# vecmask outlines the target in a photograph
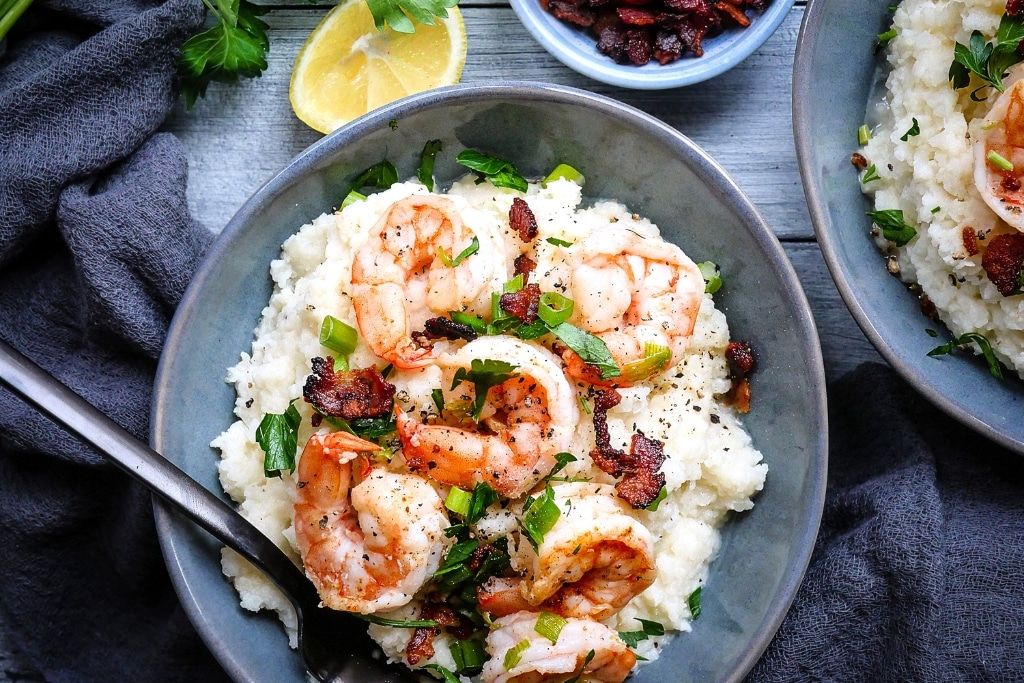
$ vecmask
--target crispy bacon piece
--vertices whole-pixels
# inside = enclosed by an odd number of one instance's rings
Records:
[[[307,377],[303,391],[304,399],[322,414],[346,419],[369,418],[389,414],[393,408],[395,386],[386,382],[376,367],[337,372],[333,371],[334,359],[317,357],[312,359],[312,373]]]
[[[864,170],[868,165],[868,161],[863,155],[858,152],[854,152],[851,156],[851,163],[856,169],[860,170]]]
[[[979,251],[976,231],[970,226],[964,226],[962,230],[962,242],[969,257],[977,255]]]
[[[524,280],[528,280],[529,276],[536,268],[536,262],[524,254],[520,254],[514,261],[514,269],[515,275],[524,275]]]
[[[745,377],[754,371],[756,364],[756,358],[752,347],[748,342],[738,341],[731,341],[727,346],[725,354],[730,368],[731,376],[735,378],[741,378]]]
[[[1010,234],[999,235],[992,239],[987,248],[982,260],[982,265],[990,280],[1004,297],[1013,295],[1018,289],[1022,266],[1024,266],[1024,234],[1015,232]]]
[[[621,396],[616,389],[605,389],[595,394],[593,416],[597,447],[590,453],[594,464],[603,471],[619,479],[615,487],[618,496],[637,509],[646,508],[655,500],[665,483],[665,475],[660,471],[665,459],[662,442],[647,437],[641,432],[634,432],[628,454],[611,446],[607,423],[607,411],[621,401]]]
[[[732,19],[737,25],[745,28],[750,25],[750,20],[740,8],[727,2],[717,2],[714,6],[715,9]]]
[[[500,306],[503,310],[527,324],[533,323],[537,319],[537,315],[541,293],[539,285],[535,284],[527,284],[520,291],[502,294],[499,301]]]
[[[443,339],[463,339],[467,341],[474,341],[478,336],[477,332],[469,326],[445,317],[436,317],[425,320],[423,336],[428,340]]]
[[[586,28],[593,24],[594,18],[594,13],[583,7],[559,0],[549,0],[548,9],[556,18],[578,26]]]
[[[433,656],[435,652],[432,641],[441,633],[442,628],[452,628],[460,625],[461,619],[449,607],[440,604],[426,602],[421,609],[420,619],[436,621],[440,627],[422,628],[416,628],[406,647],[406,658],[409,664],[414,665]]]
[[[509,212],[509,222],[512,229],[517,232],[522,241],[529,242],[535,239],[538,233],[538,225],[535,216],[526,201],[518,197],[513,199]],[[591,15],[590,23],[593,23],[593,16]]]
[[[725,396],[725,402],[733,407],[739,412],[743,414],[749,413],[751,402],[750,382],[748,378],[734,379],[731,387]]]
[[[648,26],[656,24],[658,20],[657,14],[651,11],[629,7],[619,7],[616,11],[621,21],[627,25],[642,26]]]

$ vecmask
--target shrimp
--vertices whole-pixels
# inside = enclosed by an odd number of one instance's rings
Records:
[[[543,681],[566,681],[575,674],[581,680],[620,683],[629,675],[636,662],[636,656],[614,630],[593,620],[569,618],[559,632],[555,644],[535,631],[539,614],[528,612],[519,612],[496,620],[486,639],[486,649],[491,656],[482,669],[482,680],[486,683],[539,683]],[[518,649],[518,658],[511,654],[509,663],[516,662],[506,669],[505,662],[506,656],[514,648]]]
[[[497,228],[479,220],[474,227],[466,225],[452,200],[434,195],[414,195],[394,203],[375,226],[366,242],[355,254],[351,278],[353,303],[360,332],[374,353],[403,369],[427,366],[434,360],[432,349],[420,345],[413,337],[413,329],[420,329],[431,313],[446,314],[450,311],[468,311],[479,315],[489,311],[491,292],[499,291],[511,272],[503,240]],[[472,244],[474,238],[479,242],[478,250],[454,266],[446,266],[438,253],[441,249],[453,259]]]
[[[616,497],[614,488],[607,485],[584,483],[570,483],[554,487],[555,501],[561,512],[559,519],[546,534],[536,550],[522,539],[513,558],[513,568],[527,571],[524,577],[492,578],[477,591],[480,608],[492,614],[503,615],[516,611],[541,609],[567,616],[605,619],[621,610],[630,600],[651,585],[656,577],[653,542],[650,531],[634,517],[628,505]]]
[[[1006,81],[1008,87],[996,100],[981,126],[974,147],[974,176],[975,184],[983,200],[1002,220],[1017,230],[1024,230],[1024,140],[1024,68],[1018,67],[1013,69]],[[1012,164],[1012,168],[1007,171],[994,165],[987,157],[993,152]]]
[[[372,467],[363,459],[359,458],[365,476],[353,487],[353,463],[360,453],[380,450],[379,446],[345,432],[312,435],[302,453],[297,472],[298,490],[294,510],[296,539],[308,578],[314,583],[325,606],[332,609],[366,613],[389,610],[409,603],[415,594],[438,568],[450,542],[443,533],[449,524],[441,499],[430,483],[419,476]]]
[[[569,376],[595,384],[625,386],[644,380],[658,371],[676,364],[686,350],[703,299],[705,282],[697,266],[677,246],[658,239],[648,239],[627,228],[612,226],[593,232],[573,249],[570,256],[571,288],[575,304],[572,319],[575,324],[602,339],[608,347],[616,363],[624,371],[621,376],[604,380],[573,351],[567,350],[563,355]],[[672,355],[659,364],[643,363],[651,345],[669,349]]]
[[[575,392],[565,377],[555,356],[545,349],[511,337],[491,336],[472,341],[454,354],[439,359],[438,364],[444,367],[446,406],[467,405],[473,401],[476,385],[465,381],[450,389],[451,378],[459,368],[470,368],[474,359],[501,360],[517,366],[511,378],[489,390],[478,425],[420,424],[404,412],[398,411],[397,429],[406,463],[413,470],[444,484],[469,488],[484,481],[504,497],[517,498],[533,488],[555,465],[555,454],[569,449],[579,417]]]

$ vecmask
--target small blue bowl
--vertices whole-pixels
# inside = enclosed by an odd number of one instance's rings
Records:
[[[759,352],[752,411],[743,420],[770,467],[768,480],[753,509],[728,521],[703,596],[703,612],[693,631],[672,641],[657,661],[641,669],[631,680],[638,683],[672,680],[740,681],[773,637],[794,596],[813,548],[823,504],[827,458],[827,419],[821,354],[809,306],[783,250],[754,207],[717,164],[679,132],[644,113],[610,99],[570,88],[529,83],[511,83],[488,86],[463,86],[422,93],[381,108],[332,133],[303,152],[245,203],[210,249],[175,315],[156,377],[150,436],[154,447],[207,488],[221,495],[217,474],[218,455],[208,443],[233,422],[234,389],[224,382],[225,371],[251,346],[253,330],[273,288],[267,271],[283,242],[303,224],[337,205],[353,174],[387,156],[404,178],[413,175],[425,139],[444,141],[434,172],[442,186],[465,172],[453,160],[462,147],[482,148],[510,159],[529,177],[543,176],[559,160],[583,171],[588,198],[617,197],[661,226],[663,234],[696,258],[715,260],[726,275],[726,285],[715,296],[736,338],[751,341]],[[235,680],[257,683],[307,683],[300,657],[289,648],[282,627],[272,616],[243,611],[233,588],[220,572],[220,544],[158,502],[156,506],[157,528],[168,569],[185,610],[216,657]]]
[[[551,55],[570,68],[597,81],[620,87],[641,90],[667,89],[695,84],[716,76],[736,66],[761,46],[778,27],[794,4],[794,0],[775,0],[763,14],[755,16],[750,26],[744,29],[733,28],[703,42],[704,54],[701,58],[686,57],[666,65],[651,62],[642,66],[619,64],[597,50],[595,38],[586,31],[574,27],[556,18],[542,7],[539,0],[511,0],[511,5],[522,23],[532,35]]]
[[[850,2],[846,0],[816,0],[808,6],[797,45],[793,87],[793,118],[795,142],[804,189],[817,239],[837,288],[866,336],[904,379],[947,414],[1010,449],[1024,455],[1024,384],[1008,369],[1002,382],[992,377],[982,359],[963,353],[933,358],[926,353],[946,340],[946,335],[935,339],[924,331],[936,325],[922,315],[918,299],[896,278],[888,275],[879,251],[869,236],[870,221],[864,213],[872,208],[861,190],[849,157],[856,147],[856,131],[865,119],[868,101],[882,58],[876,51],[877,34],[892,22],[888,2]]]

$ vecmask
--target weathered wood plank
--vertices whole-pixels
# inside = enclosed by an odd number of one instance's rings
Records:
[[[463,82],[474,83],[516,78],[575,85],[613,96],[662,118],[693,138],[724,165],[759,206],[780,237],[809,238],[812,233],[796,169],[790,122],[790,72],[795,41],[803,9],[796,7],[773,37],[743,64],[708,83],[683,89],[655,92],[629,91],[600,84],[576,74],[542,50],[507,7],[466,7],[465,14],[470,46]],[[242,202],[300,151],[321,136],[295,120],[286,97],[293,58],[323,12],[315,9],[288,9],[268,12],[272,43],[268,69],[262,78],[230,86],[216,84],[190,114],[178,109],[166,126],[181,137],[188,149],[191,172],[189,198],[191,211],[208,227],[219,231]]]

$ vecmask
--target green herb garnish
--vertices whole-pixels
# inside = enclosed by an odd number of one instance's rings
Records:
[[[363,614],[353,613],[354,616],[370,623],[395,628],[406,628],[410,629],[421,628],[433,628],[438,626],[438,622],[434,620],[401,620],[391,619],[372,614]]]
[[[366,195],[354,190],[351,190],[342,202],[340,209],[346,208],[350,205],[366,199]]]
[[[264,472],[267,477],[276,477],[286,470],[291,471],[295,470],[295,462],[298,428],[301,421],[301,417],[294,405],[290,404],[283,414],[265,414],[256,430],[255,439],[265,454],[264,463]]]
[[[877,39],[879,45],[883,45],[887,43],[897,36],[897,31],[895,28],[891,28],[883,33],[878,34]]]
[[[547,325],[553,327],[558,325],[568,320],[571,316],[574,308],[574,301],[556,292],[547,292],[541,295],[537,313],[539,318]]]
[[[561,179],[568,180],[577,184],[582,185],[584,181],[584,176],[575,168],[567,164],[559,163],[545,178],[543,182],[545,185],[556,180]]]
[[[397,170],[391,162],[385,159],[369,167],[360,173],[352,182],[346,197],[353,191],[359,191],[364,188],[371,187],[383,190],[398,182],[398,175]]]
[[[976,93],[990,86],[1002,93],[1005,88],[1003,78],[1010,67],[1024,59],[1017,50],[1024,36],[1024,23],[1021,19],[1004,14],[1000,22],[995,39],[991,42],[986,42],[980,31],[974,31],[967,45],[957,43],[954,50],[954,59],[950,67],[948,75],[954,89],[966,88],[970,83],[972,74],[984,83],[971,94],[972,99],[979,101]]]
[[[1014,164],[995,151],[992,150],[987,153],[986,158],[987,161],[997,168],[1004,171],[1014,171]]]
[[[435,18],[447,18],[448,14],[446,10],[457,5],[458,0],[366,0],[377,30],[382,30],[386,24],[399,33],[412,33],[416,31],[412,20],[427,25],[435,25]]]
[[[869,127],[865,123],[858,128],[857,135],[858,139],[858,143],[862,146],[866,145],[871,139],[871,135]]]
[[[595,650],[591,649],[588,652],[581,666],[580,673],[574,677],[565,681],[565,683],[579,683],[580,680],[587,666],[595,658]]]
[[[443,666],[435,663],[426,665],[422,668],[434,671],[440,675],[444,683],[461,683],[459,678],[454,673]]]
[[[983,334],[976,332],[967,332],[945,344],[939,346],[927,353],[930,358],[949,354],[972,343],[977,344],[988,366],[990,374],[997,379],[1003,379],[1002,368],[992,349],[990,341]]]
[[[639,642],[646,640],[652,636],[661,636],[665,634],[665,629],[662,624],[653,621],[637,618],[642,626],[642,630],[625,632],[619,632],[618,634],[628,647],[635,649]]]
[[[902,210],[893,209],[889,210],[873,211],[866,213],[881,230],[884,237],[898,246],[903,246],[913,239],[917,233],[916,229],[905,222]]]
[[[619,376],[621,373],[604,341],[597,337],[564,321],[550,330],[554,335],[581,358],[585,362],[595,366],[600,371],[602,380]]]
[[[327,315],[323,320],[319,339],[321,345],[343,356],[347,356],[355,350],[358,340],[358,333],[356,329],[331,315]]]
[[[530,640],[524,639],[506,651],[503,662],[504,669],[507,671],[514,669],[521,661],[522,653],[530,647]]]
[[[912,118],[912,124],[911,128],[907,130],[907,132],[902,135],[900,139],[905,142],[911,137],[916,136],[920,134],[920,129],[918,121],[916,118]]]
[[[463,381],[472,382],[475,387],[475,391],[472,415],[473,421],[478,421],[482,412],[487,394],[492,387],[499,385],[515,376],[516,366],[504,361],[489,359],[472,359],[470,369],[460,368],[456,371],[451,387],[452,391]]]
[[[657,511],[662,501],[664,501],[667,496],[667,488],[663,485],[659,491],[658,495],[656,497],[645,509],[652,512]]]
[[[433,172],[436,155],[442,150],[442,144],[440,140],[435,139],[427,142],[422,149],[420,157],[420,162],[417,173],[418,180],[429,190],[433,192],[434,186]]]
[[[535,549],[542,543],[545,535],[555,524],[561,516],[561,512],[554,500],[554,492],[549,483],[542,494],[538,498],[528,497],[524,505],[521,525],[531,543]]]
[[[721,271],[717,264],[711,261],[705,261],[697,264],[697,266],[706,284],[705,289],[705,293],[713,294],[719,291],[723,283],[721,276]]]
[[[191,109],[198,98],[204,96],[210,82],[234,82],[241,78],[259,77],[267,67],[266,55],[269,49],[268,25],[259,18],[268,10],[253,4],[247,0],[202,0],[216,22],[213,26],[190,38],[183,44],[178,62],[181,92],[185,98],[186,108]]]
[[[702,587],[698,587],[690,594],[687,600],[687,604],[690,611],[692,620],[698,619],[701,614],[701,607]]]
[[[527,182],[512,163],[498,157],[481,152],[477,150],[468,149],[459,153],[455,159],[458,163],[478,173],[482,178],[486,178],[496,187],[505,187],[524,192],[529,188]]]
[[[567,623],[566,619],[554,613],[544,611],[538,615],[534,630],[553,644],[556,644],[561,631]]]
[[[876,180],[880,180],[880,176],[877,172],[876,164],[871,164],[864,173],[861,178],[861,182],[863,185]]]
[[[449,510],[462,516],[466,516],[469,510],[472,494],[458,487],[452,487],[449,491],[444,502],[445,507]]]
[[[568,241],[553,237],[550,237],[545,239],[546,242],[555,246],[564,247],[570,247],[575,243]]]
[[[644,353],[643,358],[623,364],[620,375],[628,382],[638,382],[665,368],[672,356],[671,350],[667,347],[650,342],[646,342],[644,346]]]
[[[466,259],[479,251],[480,245],[478,237],[474,235],[469,245],[461,251],[458,255],[453,258],[445,251],[443,247],[438,246],[438,256],[444,265],[449,268],[454,268],[461,264]]]
[[[472,676],[479,672],[487,658],[484,652],[483,644],[479,639],[471,638],[463,640],[456,640],[449,645],[449,649],[456,666],[455,672],[461,675]]]
[[[445,400],[443,392],[441,388],[436,388],[431,391],[431,397],[433,402],[437,409],[439,414],[443,413],[445,405]]]

